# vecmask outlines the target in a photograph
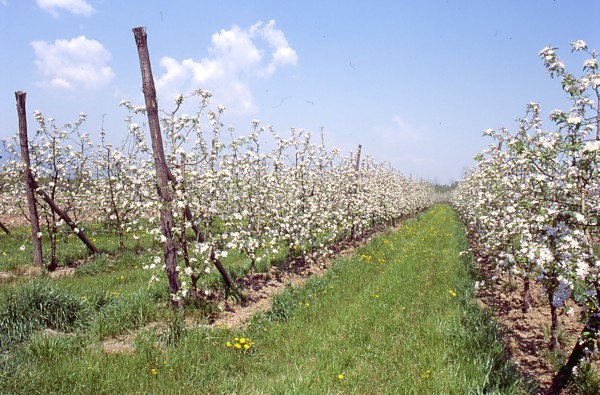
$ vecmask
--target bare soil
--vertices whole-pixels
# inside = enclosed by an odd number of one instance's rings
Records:
[[[522,310],[522,282],[514,278],[512,287],[507,276],[500,276],[492,265],[483,265],[479,267],[481,275],[485,278],[485,285],[478,290],[477,295],[478,300],[482,306],[491,308],[501,331],[501,337],[512,360],[517,366],[524,377],[537,384],[539,389],[539,394],[543,394],[545,390],[549,388],[556,371],[556,367],[552,365],[552,360],[548,348],[551,318],[549,305],[541,287],[537,284],[531,284],[533,300],[530,310],[525,314]],[[579,321],[576,307],[571,306],[575,314],[562,313],[559,317],[561,351],[569,355],[583,327]],[[495,281],[491,280],[494,276],[498,277]]]
[[[252,316],[260,312],[264,312],[270,309],[274,297],[281,292],[288,286],[294,287],[301,287],[311,276],[321,276],[325,273],[332,262],[332,258],[313,261],[300,260],[293,262],[289,270],[282,270],[273,266],[268,272],[251,274],[235,282],[242,291],[244,296],[244,301],[240,304],[233,304],[227,301],[220,301],[219,306],[222,313],[217,316],[212,324],[216,326],[233,328],[244,326]],[[348,247],[337,254],[335,258],[352,254],[354,247]]]

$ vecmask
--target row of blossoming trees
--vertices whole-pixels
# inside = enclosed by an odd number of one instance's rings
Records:
[[[593,250],[599,225],[600,203],[600,180],[598,170],[600,146],[600,121],[599,116],[600,78],[596,51],[589,50],[585,42],[577,41],[572,44],[573,52],[585,53],[592,57],[584,61],[582,74],[579,78],[568,72],[553,47],[545,47],[539,54],[551,77],[558,77],[573,106],[567,111],[556,110],[549,115],[554,127],[548,129],[543,127],[540,106],[536,103],[528,103],[526,116],[520,120],[518,129],[515,133],[503,128],[497,131],[489,129],[484,133],[495,140],[488,149],[476,157],[478,165],[462,182],[455,195],[455,203],[465,221],[475,254],[479,261],[495,264],[501,271],[522,279],[522,309],[528,311],[531,301],[531,284],[536,281],[544,288],[551,317],[550,350],[558,347],[558,315],[570,298],[579,306],[585,329],[567,365],[555,381],[554,388],[560,387],[580,359],[591,356],[598,350],[596,345],[600,329],[600,264]]]
[[[171,295],[176,301],[202,293],[203,276],[216,265],[227,283],[232,281],[219,259],[231,251],[238,251],[248,257],[252,266],[279,250],[287,254],[288,262],[299,256],[314,258],[328,253],[339,242],[360,237],[369,229],[413,214],[431,204],[433,194],[429,185],[406,178],[385,164],[376,163],[369,156],[360,158],[360,152],[343,157],[337,149],[330,150],[308,132],[292,129],[289,136],[282,137],[270,127],[263,127],[255,120],[247,136],[233,137],[234,129],[224,129],[221,117],[225,109],[222,105],[215,112],[208,109],[210,92],[199,90],[187,98],[180,96],[176,99],[175,110],[161,118],[172,199],[169,205],[174,217],[173,236],[177,252],[178,288]],[[119,237],[121,247],[125,248],[125,239],[139,237],[140,232],[150,232],[160,244],[167,241],[159,226],[159,211],[165,205],[156,198],[156,175],[146,132],[138,122],[147,109],[125,101],[121,104],[129,110],[127,139],[118,145],[109,144],[103,130],[98,142],[82,130],[86,115],[81,114],[77,122],[59,127],[54,120],[35,112],[38,128],[29,145],[31,164],[38,192],[43,191],[77,223],[76,233],[85,231],[85,224],[92,220],[104,224]],[[4,214],[25,215],[27,208],[24,199],[23,166],[16,137],[3,143],[7,160],[2,167],[2,209]],[[57,243],[64,220],[42,200],[37,199],[44,237],[48,239],[51,251],[50,258],[55,267]],[[180,108],[191,98],[198,98],[200,111],[193,115],[178,115]],[[159,271],[164,267],[162,257],[158,253],[146,268]],[[158,280],[158,272],[151,278]]]

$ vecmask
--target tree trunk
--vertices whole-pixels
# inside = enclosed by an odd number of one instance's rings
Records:
[[[9,236],[11,236],[11,233],[7,226],[5,225],[1,222],[0,223],[0,229],[1,229]]]
[[[560,350],[560,344],[558,340],[558,332],[559,328],[558,315],[558,310],[550,300],[551,316],[551,323],[550,334],[549,351],[556,351]]]
[[[596,315],[591,315],[585,325],[565,365],[559,371],[554,378],[550,388],[546,393],[548,395],[558,395],[566,386],[572,374],[573,370],[586,355],[586,350],[594,350],[598,341],[598,328],[600,328],[600,317]],[[600,283],[594,281],[595,297],[600,304]]]
[[[169,172],[165,157],[163,144],[158,114],[158,105],[147,44],[147,35],[144,27],[135,27],[133,31],[138,52],[142,77],[142,85],[146,107],[153,150],[154,161],[157,179],[157,188],[160,205],[160,220],[164,242],[162,243],[169,286],[169,291],[171,295],[177,294],[180,288],[177,270],[177,255],[176,246],[173,239],[174,220],[172,210],[172,199],[169,188]],[[177,309],[182,308],[182,301],[178,298],[172,298],[172,308]]]
[[[61,209],[47,193],[43,190],[38,188],[37,182],[36,181],[35,186],[36,191],[49,206],[54,213],[64,220],[66,224],[70,227],[80,240],[85,244],[89,251],[93,254],[99,254],[100,252],[95,246],[87,237],[84,232],[80,229],[78,229],[75,223],[66,212]]]
[[[531,305],[531,294],[530,279],[527,275],[523,280],[524,280],[523,298],[522,306],[522,310],[524,313],[528,313],[530,309]]]
[[[555,376],[553,380],[550,388],[546,393],[546,395],[558,395],[567,385],[574,369],[586,354],[585,349],[593,350],[596,339],[594,338],[590,339],[585,337],[584,334],[594,333],[595,329],[600,325],[600,318],[592,316],[585,326],[566,363]]]
[[[27,132],[26,109],[25,105],[26,101],[26,92],[19,91],[15,93],[17,104],[17,108],[19,123],[19,138],[20,142],[21,156],[25,166],[24,175],[25,179],[26,193],[28,204],[30,217],[33,248],[33,262],[35,266],[41,267],[43,262],[42,255],[42,247],[40,227],[36,201],[35,198],[35,191],[36,187],[31,168],[29,153],[29,146]]]

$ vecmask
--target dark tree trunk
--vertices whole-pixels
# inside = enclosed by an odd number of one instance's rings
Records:
[[[600,318],[596,315],[591,315],[585,325],[565,365],[559,371],[554,378],[550,388],[546,393],[548,395],[558,395],[567,385],[574,369],[585,356],[587,350],[594,350],[598,339],[598,333],[600,326]],[[596,300],[600,303],[600,283],[594,281],[595,295]]]
[[[78,229],[75,223],[66,212],[62,210],[46,192],[42,190],[37,188],[37,183],[35,184],[38,193],[47,204],[48,204],[52,211],[65,221],[65,222],[73,231],[81,241],[85,244],[89,251],[93,254],[99,254],[100,252],[95,246],[87,237],[82,229]]]
[[[180,284],[177,271],[177,255],[176,246],[173,238],[174,220],[172,210],[172,198],[169,188],[169,172],[165,157],[163,144],[158,114],[158,105],[147,44],[147,35],[144,27],[135,27],[133,31],[138,52],[142,77],[142,85],[146,107],[153,150],[154,161],[157,179],[157,187],[159,200],[161,204],[160,215],[160,221],[163,235],[165,239],[162,243],[169,286],[169,291],[171,295],[177,294],[180,288]],[[177,298],[172,298],[172,308],[177,309],[182,308],[182,302]]]
[[[529,312],[531,305],[531,292],[530,281],[529,277],[525,277],[524,280],[523,298],[522,311],[525,313]]]
[[[550,302],[551,314],[551,324],[550,333],[549,350],[556,351],[560,350],[560,344],[558,340],[558,334],[559,326],[558,317],[558,313],[557,309],[552,302]]]
[[[0,223],[0,229],[1,229],[9,236],[11,236],[11,233],[7,226],[5,225],[1,222]]]
[[[567,385],[571,377],[573,370],[583,358],[585,355],[585,348],[594,349],[594,343],[596,339],[589,339],[584,336],[585,333],[593,333],[600,325],[600,318],[596,317],[591,317],[589,322],[586,325],[582,331],[580,337],[576,343],[566,363],[555,376],[553,380],[550,388],[546,391],[546,395],[558,395]]]
[[[41,267],[43,262],[42,255],[42,244],[40,234],[40,227],[36,201],[35,198],[35,191],[36,187],[31,168],[29,153],[29,146],[27,132],[26,109],[26,92],[19,91],[15,93],[17,104],[17,108],[19,123],[19,135],[21,154],[25,167],[24,173],[27,199],[28,203],[30,218],[32,235],[33,251],[33,261],[35,266]]]

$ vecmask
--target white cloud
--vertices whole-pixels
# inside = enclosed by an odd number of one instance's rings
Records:
[[[69,40],[58,39],[52,44],[41,41],[31,42],[36,58],[35,63],[43,79],[40,84],[51,88],[72,90],[82,88],[88,90],[95,90],[103,88],[113,79],[114,73],[107,64],[111,56],[99,41],[87,39],[84,35]]]
[[[274,28],[275,21],[271,20],[268,24],[262,27],[262,22],[259,22],[250,28],[250,33],[258,35],[266,41],[272,50],[271,58],[270,62],[264,70],[263,73],[267,77],[274,73],[278,66],[283,66],[287,64],[293,65],[297,65],[298,57],[296,52],[289,45],[282,31]]]
[[[163,57],[159,65],[166,71],[157,81],[157,87],[163,96],[173,97],[179,92],[200,89],[212,90],[215,102],[224,103],[233,114],[249,114],[256,110],[250,85],[253,78],[268,78],[276,72],[278,68],[289,65],[297,65],[298,57],[295,50],[290,47],[283,32],[275,28],[275,21],[271,20],[267,25],[259,22],[247,29],[243,29],[235,25],[228,30],[223,29],[212,36],[212,44],[209,50],[209,56],[203,58],[199,61],[190,58],[180,62],[170,57]]]
[[[426,137],[424,131],[420,128],[409,123],[405,119],[398,115],[393,117],[393,121],[394,127],[386,132],[387,137],[395,140],[401,142],[410,143],[414,143],[423,141]]]
[[[83,0],[37,0],[38,6],[43,9],[50,13],[54,17],[59,17],[59,10],[65,10],[77,15],[90,16],[95,10],[87,1]]]

